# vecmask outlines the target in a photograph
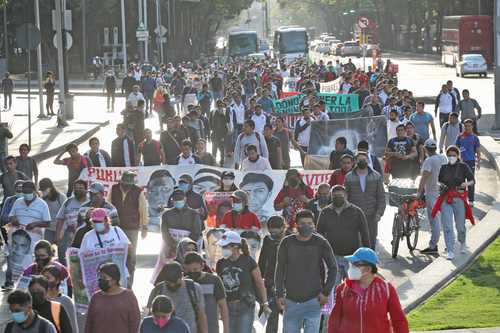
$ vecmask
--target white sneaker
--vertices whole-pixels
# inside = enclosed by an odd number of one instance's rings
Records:
[[[449,260],[453,260],[455,258],[455,254],[451,251],[450,250],[447,254],[446,259]]]
[[[465,242],[464,243],[460,243],[460,253],[462,254],[466,254],[468,252],[468,248]]]

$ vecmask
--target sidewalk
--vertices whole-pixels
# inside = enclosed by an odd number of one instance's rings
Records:
[[[59,153],[67,143],[74,142],[78,144],[88,139],[102,127],[107,125],[110,119],[113,115],[117,118],[117,114],[107,113],[103,110],[102,105],[96,106],[90,97],[78,97],[78,103],[75,97],[74,110],[74,120],[68,121],[69,126],[62,128],[57,128],[57,121],[55,116],[48,118],[37,118],[39,111],[38,97],[36,96],[31,102],[31,155],[38,161],[51,157]],[[27,107],[28,99],[18,96],[14,96],[13,105],[12,110],[1,113],[2,122],[7,122],[9,125],[14,137],[8,141],[8,153],[17,156],[19,144],[28,143],[29,132]],[[56,96],[54,103],[54,112],[57,112],[58,104],[58,100]],[[82,99],[88,102],[82,104]]]
[[[412,333],[500,333],[500,327],[496,327],[498,328],[487,328],[467,329],[448,330],[434,331],[412,331]]]

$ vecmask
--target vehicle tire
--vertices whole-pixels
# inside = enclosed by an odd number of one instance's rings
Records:
[[[410,216],[407,222],[406,230],[407,228],[406,239],[408,248],[411,252],[414,251],[417,245],[419,236],[419,223],[418,216],[414,215],[416,216]]]
[[[399,246],[402,236],[402,224],[399,213],[395,213],[393,223],[393,228],[392,232],[393,236],[391,244],[392,246],[392,258],[396,258],[398,254]]]

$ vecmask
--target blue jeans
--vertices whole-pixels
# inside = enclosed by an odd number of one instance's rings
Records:
[[[453,226],[454,221],[457,231],[457,237],[460,243],[465,243],[466,238],[465,219],[465,207],[463,201],[456,197],[450,205],[446,201],[442,204],[441,211],[441,218],[446,247],[448,252],[453,252],[455,244],[455,234]]]
[[[439,211],[433,219],[431,213],[436,201],[439,194],[426,194],[425,197],[426,203],[426,207],[427,215],[431,230],[431,238],[429,242],[429,248],[435,249],[439,241],[440,236],[441,222],[441,214]]]
[[[255,317],[255,305],[250,306],[241,301],[239,302],[228,302],[229,314],[229,320],[230,332],[247,333],[252,333],[254,317]]]
[[[288,299],[285,300],[286,304],[286,310],[284,313],[283,323],[284,329],[284,333],[300,333],[302,327],[304,328],[303,333],[315,333],[319,332],[320,324],[321,307],[318,298],[314,298],[302,303],[298,303]]]

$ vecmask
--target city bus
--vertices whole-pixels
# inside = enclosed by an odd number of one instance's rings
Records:
[[[293,61],[295,59],[301,57],[306,57],[308,53],[308,36],[306,28],[293,26],[291,27],[281,27],[275,31],[274,36],[273,49],[274,47],[274,56],[279,59],[285,59],[285,62]]]
[[[228,57],[244,57],[253,54],[258,53],[259,47],[259,42],[258,37],[256,31],[233,31],[229,33],[227,46],[228,52]]]
[[[462,55],[470,53],[477,54],[482,54],[488,64],[491,65],[493,61],[492,51],[493,47],[492,20],[490,16],[483,15],[479,16],[446,16],[443,18],[442,39],[442,56],[441,61],[446,66],[454,66],[459,62]]]

